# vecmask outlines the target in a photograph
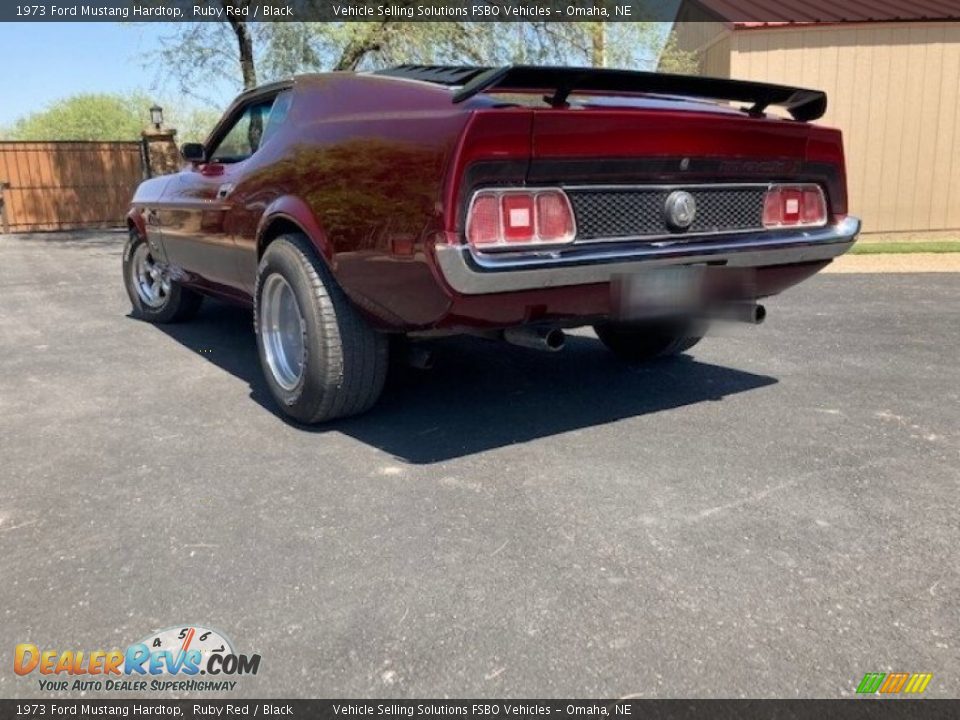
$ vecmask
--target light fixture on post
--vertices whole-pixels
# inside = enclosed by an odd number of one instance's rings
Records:
[[[150,113],[151,121],[155,128],[155,129],[159,130],[163,122],[163,108],[157,105],[153,105],[150,109]]]

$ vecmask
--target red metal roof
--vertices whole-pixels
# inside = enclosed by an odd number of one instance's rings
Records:
[[[815,23],[878,22],[940,20],[960,20],[960,0],[693,0],[698,4],[721,19],[731,23],[737,28],[753,28],[766,26]]]

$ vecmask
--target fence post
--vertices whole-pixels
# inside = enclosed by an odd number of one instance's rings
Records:
[[[4,189],[10,185],[4,181],[0,181],[0,225],[4,234],[9,234],[9,224],[5,208]]]
[[[181,165],[179,151],[175,141],[176,130],[171,128],[157,129],[151,126],[142,131],[143,154],[146,162],[147,177],[170,174],[178,171]]]
[[[150,167],[149,148],[146,136],[142,134],[140,142],[140,150],[141,162],[142,176],[144,180],[153,177]]]

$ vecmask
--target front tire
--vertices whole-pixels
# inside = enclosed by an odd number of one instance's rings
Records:
[[[255,322],[258,350],[263,371],[271,393],[284,413],[297,421],[312,424],[363,413],[375,404],[383,389],[388,368],[388,341],[386,336],[373,330],[355,309],[304,236],[291,233],[277,238],[267,248],[259,265],[255,295]]]
[[[634,364],[646,362],[677,355],[690,349],[702,339],[703,329],[690,321],[674,320],[659,320],[635,323],[606,323],[594,325],[594,329],[601,342],[621,360]]]
[[[149,322],[163,324],[188,320],[197,314],[202,303],[203,296],[174,280],[165,265],[155,257],[149,243],[132,228],[123,255],[123,268],[124,282],[132,307],[133,316]]]

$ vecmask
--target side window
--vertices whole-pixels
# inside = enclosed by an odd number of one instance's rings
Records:
[[[292,103],[292,92],[288,90],[279,94],[274,101],[269,113],[260,143],[261,147],[276,133],[286,120]]]
[[[245,108],[240,116],[222,139],[210,156],[211,162],[224,163],[233,163],[242,161],[250,157],[260,146],[263,140],[266,126],[270,123],[271,110],[275,99],[271,99],[249,105]]]

